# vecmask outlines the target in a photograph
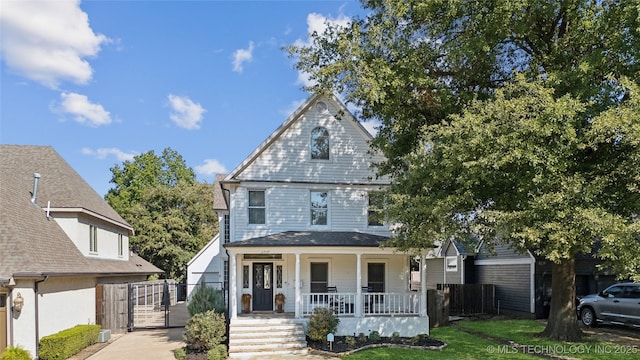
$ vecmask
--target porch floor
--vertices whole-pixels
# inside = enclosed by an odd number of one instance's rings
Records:
[[[280,313],[273,311],[255,311],[250,313],[243,313],[236,315],[240,319],[295,319],[295,312],[286,312]]]

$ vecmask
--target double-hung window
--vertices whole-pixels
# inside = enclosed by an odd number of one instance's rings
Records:
[[[368,192],[368,226],[383,226],[383,215],[384,197],[384,193],[380,191]]]
[[[310,194],[310,207],[311,225],[319,225],[323,226],[328,224],[328,193],[319,191],[312,191]]]
[[[265,192],[264,190],[250,190],[249,193],[248,209],[249,217],[249,224],[265,224],[266,211]]]
[[[93,225],[90,225],[89,228],[89,252],[96,253],[98,252],[97,239],[97,227]]]

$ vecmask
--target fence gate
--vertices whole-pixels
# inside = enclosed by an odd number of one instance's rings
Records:
[[[152,281],[136,283],[130,283],[128,286],[128,299],[129,331],[142,328],[157,328],[184,327],[189,317],[184,298],[184,284],[179,284],[173,281],[158,280],[160,281]]]
[[[101,325],[103,329],[110,329],[112,334],[120,333],[124,333],[128,331],[128,288],[127,284],[98,284],[96,287],[96,323]]]

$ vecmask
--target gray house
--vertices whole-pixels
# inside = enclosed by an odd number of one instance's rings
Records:
[[[500,311],[531,316],[537,318],[547,318],[551,295],[551,263],[529,251],[522,253],[514,250],[505,244],[498,244],[489,252],[483,244],[469,247],[458,241],[451,240],[446,242],[432,252],[432,257],[427,260],[428,275],[427,280],[427,288],[435,288],[440,284],[494,284],[496,288],[496,306]],[[576,296],[582,296],[597,292],[616,282],[614,275],[607,271],[597,271],[597,265],[601,263],[590,254],[581,254],[576,257]]]

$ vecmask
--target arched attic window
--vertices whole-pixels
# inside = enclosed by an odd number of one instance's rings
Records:
[[[318,160],[329,160],[330,149],[330,145],[329,132],[323,127],[315,127],[311,132],[311,159]]]

